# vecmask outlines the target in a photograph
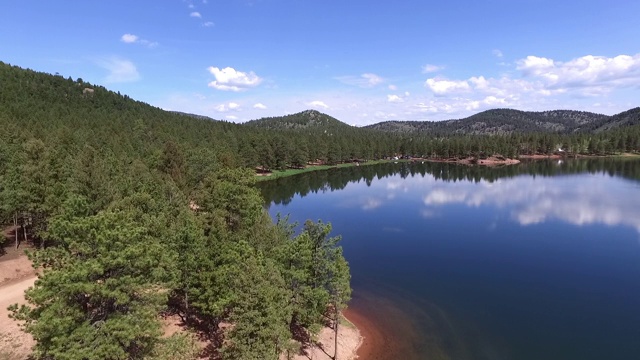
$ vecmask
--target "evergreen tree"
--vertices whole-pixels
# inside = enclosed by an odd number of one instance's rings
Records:
[[[37,356],[44,358],[67,359],[142,359],[152,351],[160,336],[160,326],[157,319],[157,314],[162,304],[166,302],[166,287],[173,280],[172,265],[175,260],[158,239],[153,237],[143,225],[135,222],[142,214],[140,209],[118,210],[107,210],[88,217],[90,210],[85,199],[72,197],[65,204],[65,212],[51,221],[50,236],[56,239],[58,246],[45,249],[32,254],[35,267],[43,267],[44,271],[34,287],[28,290],[26,296],[30,305],[12,308],[14,318],[25,321],[25,330],[31,334],[37,342],[35,349]]]

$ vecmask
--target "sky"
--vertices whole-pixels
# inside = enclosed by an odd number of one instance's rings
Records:
[[[596,112],[611,115],[640,105],[640,1],[632,0],[449,0],[445,1],[415,0],[378,1],[348,0],[95,0],[91,1],[3,0],[0,5],[0,61],[10,64],[94,83],[164,109],[194,113],[234,122],[316,109],[351,125],[362,126],[388,120],[441,120],[461,118],[492,108],[510,108],[529,111],[567,109]]]

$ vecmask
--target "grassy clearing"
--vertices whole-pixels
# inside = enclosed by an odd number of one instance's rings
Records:
[[[376,160],[374,161],[369,161],[362,163],[343,163],[335,165],[310,165],[302,169],[288,169],[280,171],[280,170],[273,171],[270,175],[256,175],[257,181],[263,181],[272,180],[285,177],[296,175],[303,173],[314,171],[326,170],[334,168],[340,168],[356,166],[358,164],[360,166],[373,165],[388,162],[392,160]]]
[[[621,154],[610,155],[610,157],[623,158],[638,158],[640,157],[640,153],[619,153]]]
[[[339,322],[340,326],[353,329],[356,329],[356,326],[351,322],[343,315],[341,315],[340,318]]]

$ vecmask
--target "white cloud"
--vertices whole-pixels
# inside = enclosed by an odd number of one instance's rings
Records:
[[[439,77],[427,79],[425,85],[432,93],[443,100],[430,100],[419,107],[419,112],[447,113],[479,111],[490,108],[501,107],[513,107],[522,108],[525,103],[530,107],[539,108],[540,104],[558,102],[558,96],[565,95],[576,97],[595,96],[604,96],[615,90],[636,87],[640,84],[640,54],[634,56],[622,55],[610,58],[588,55],[565,62],[543,57],[529,56],[516,62],[520,75],[508,73],[498,78],[476,76],[466,79],[447,79]]]
[[[205,27],[212,27],[216,24],[215,23],[211,21],[206,21],[208,22],[204,22],[203,25]]]
[[[314,101],[312,101],[305,104],[312,107],[319,108],[328,109],[329,107],[327,104],[322,101],[316,100]]]
[[[253,105],[253,108],[257,109],[261,109],[263,110],[267,109],[267,106],[261,103],[257,103]]]
[[[399,103],[404,102],[404,99],[399,96],[394,94],[389,94],[391,95],[387,95],[387,101],[390,102],[395,103]]]
[[[533,56],[529,56],[524,59],[518,60],[517,65],[518,63],[517,69],[522,70],[525,75],[538,76],[544,75],[546,73],[555,66],[553,60],[548,58]]]
[[[236,92],[246,90],[258,86],[263,80],[253,72],[248,72],[248,73],[235,70],[234,68],[228,67],[221,69],[217,67],[209,67],[208,70],[216,79],[208,84],[208,86],[219,90]]]
[[[215,110],[219,112],[238,111],[240,110],[240,105],[234,102],[230,102],[225,104],[220,104],[214,107]]]
[[[115,57],[109,57],[111,58],[100,59],[96,61],[97,65],[109,71],[109,73],[105,79],[105,82],[110,83],[133,82],[139,80],[140,76],[134,63],[128,60]]]
[[[504,55],[501,50],[497,49],[494,49],[492,52],[493,55],[499,58],[502,58]]]
[[[387,102],[396,103],[401,103],[405,101],[405,99],[409,97],[411,92],[405,91],[404,94],[399,95],[395,94],[391,94],[387,95]]]
[[[198,12],[195,11],[190,13],[190,17],[200,18],[203,16]]]
[[[567,91],[577,89],[582,95],[592,95],[605,94],[615,89],[636,86],[640,83],[640,53],[633,56],[627,55],[620,55],[613,57],[609,57],[588,55],[570,60],[566,62],[556,61],[544,57],[530,56],[517,62],[517,69],[522,71],[524,75],[541,81],[546,89]]]
[[[422,73],[430,73],[437,72],[443,69],[444,69],[444,67],[431,64],[425,64],[422,68]]]
[[[224,117],[226,118],[233,121],[238,120],[238,117],[233,115],[228,115]]]
[[[127,34],[122,35],[121,40],[122,42],[130,44],[137,43],[151,48],[157,46],[158,44],[157,42],[153,42],[145,39],[142,39],[136,35],[127,33]]]
[[[365,73],[358,76],[345,76],[337,77],[336,79],[345,84],[349,85],[358,86],[364,88],[370,88],[375,86],[384,82],[383,78],[375,74],[371,73]]]
[[[131,34],[127,34],[129,33],[122,35],[121,40],[122,41],[126,43],[135,43],[137,40],[138,42],[138,36]]]
[[[396,85],[390,84],[388,87],[389,90],[396,91],[398,89]]]
[[[466,80],[451,80],[436,78],[430,78],[425,82],[425,86],[429,88],[434,94],[439,95],[445,95],[449,93],[469,92],[470,86]]]
[[[372,87],[381,83],[385,81],[379,76],[375,74],[370,73],[366,73],[361,75],[361,77],[367,80],[367,82],[368,86]]]

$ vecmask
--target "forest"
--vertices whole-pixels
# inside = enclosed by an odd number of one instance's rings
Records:
[[[270,130],[271,140],[261,148],[260,154],[253,163],[269,169],[281,169],[300,166],[310,162],[320,162],[332,164],[363,159],[367,160],[400,157],[432,159],[451,159],[473,157],[481,159],[494,155],[516,158],[521,155],[538,155],[593,156],[618,154],[625,152],[637,152],[640,148],[640,107],[611,117],[600,115],[591,117],[582,112],[546,112],[546,117],[580,119],[585,129],[578,131],[543,131],[533,119],[528,123],[518,116],[524,112],[500,109],[487,111],[462,120],[443,122],[395,122],[393,126],[410,123],[410,127],[398,131],[386,128],[390,123],[382,123],[362,128],[352,127],[329,116],[312,110],[287,116],[250,121],[244,125],[261,129]],[[510,130],[479,134],[460,130],[467,128],[485,129],[486,125],[494,122],[505,125],[505,116],[510,121]],[[589,128],[596,123],[600,131]],[[586,118],[594,122],[582,122]],[[429,129],[419,128],[425,124]],[[603,123],[606,118],[609,122]]]
[[[166,313],[178,314],[189,328],[207,335],[207,354],[216,359],[276,359],[282,354],[296,354],[305,337],[312,337],[322,326],[331,326],[337,331],[341,310],[347,306],[351,294],[349,268],[340,246],[340,237],[331,235],[331,225],[314,218],[302,224],[291,224],[285,216],[274,220],[266,213],[260,190],[255,185],[255,171],[304,167],[311,163],[333,164],[404,156],[434,158],[501,155],[509,157],[528,154],[603,155],[640,150],[640,126],[617,126],[605,131],[565,133],[549,132],[511,133],[488,135],[456,134],[438,135],[416,132],[391,132],[353,127],[316,111],[238,124],[166,111],[85,81],[42,73],[0,63],[0,223],[19,228],[16,241],[29,241],[36,249],[28,254],[41,274],[35,286],[27,292],[28,306],[12,307],[12,314],[37,341],[33,356],[38,359],[191,359],[199,355],[195,337],[189,332],[163,338],[160,317]]]
[[[11,308],[13,318],[24,323],[24,329],[36,339],[35,359],[194,359],[203,353],[214,359],[276,359],[282,354],[293,354],[321,328],[328,325],[337,332],[341,310],[345,308],[351,293],[349,268],[339,244],[340,237],[331,235],[331,226],[315,218],[300,225],[289,223],[285,217],[273,221],[264,209],[264,202],[254,184],[256,172],[245,167],[236,151],[238,125],[193,118],[164,111],[81,81],[0,65],[0,97],[0,223],[18,228],[17,242],[29,242],[37,249],[28,254],[41,273],[34,287],[27,291],[28,305]],[[177,314],[190,331],[163,338],[161,319],[164,314]],[[207,347],[201,351],[195,334],[204,336]]]

